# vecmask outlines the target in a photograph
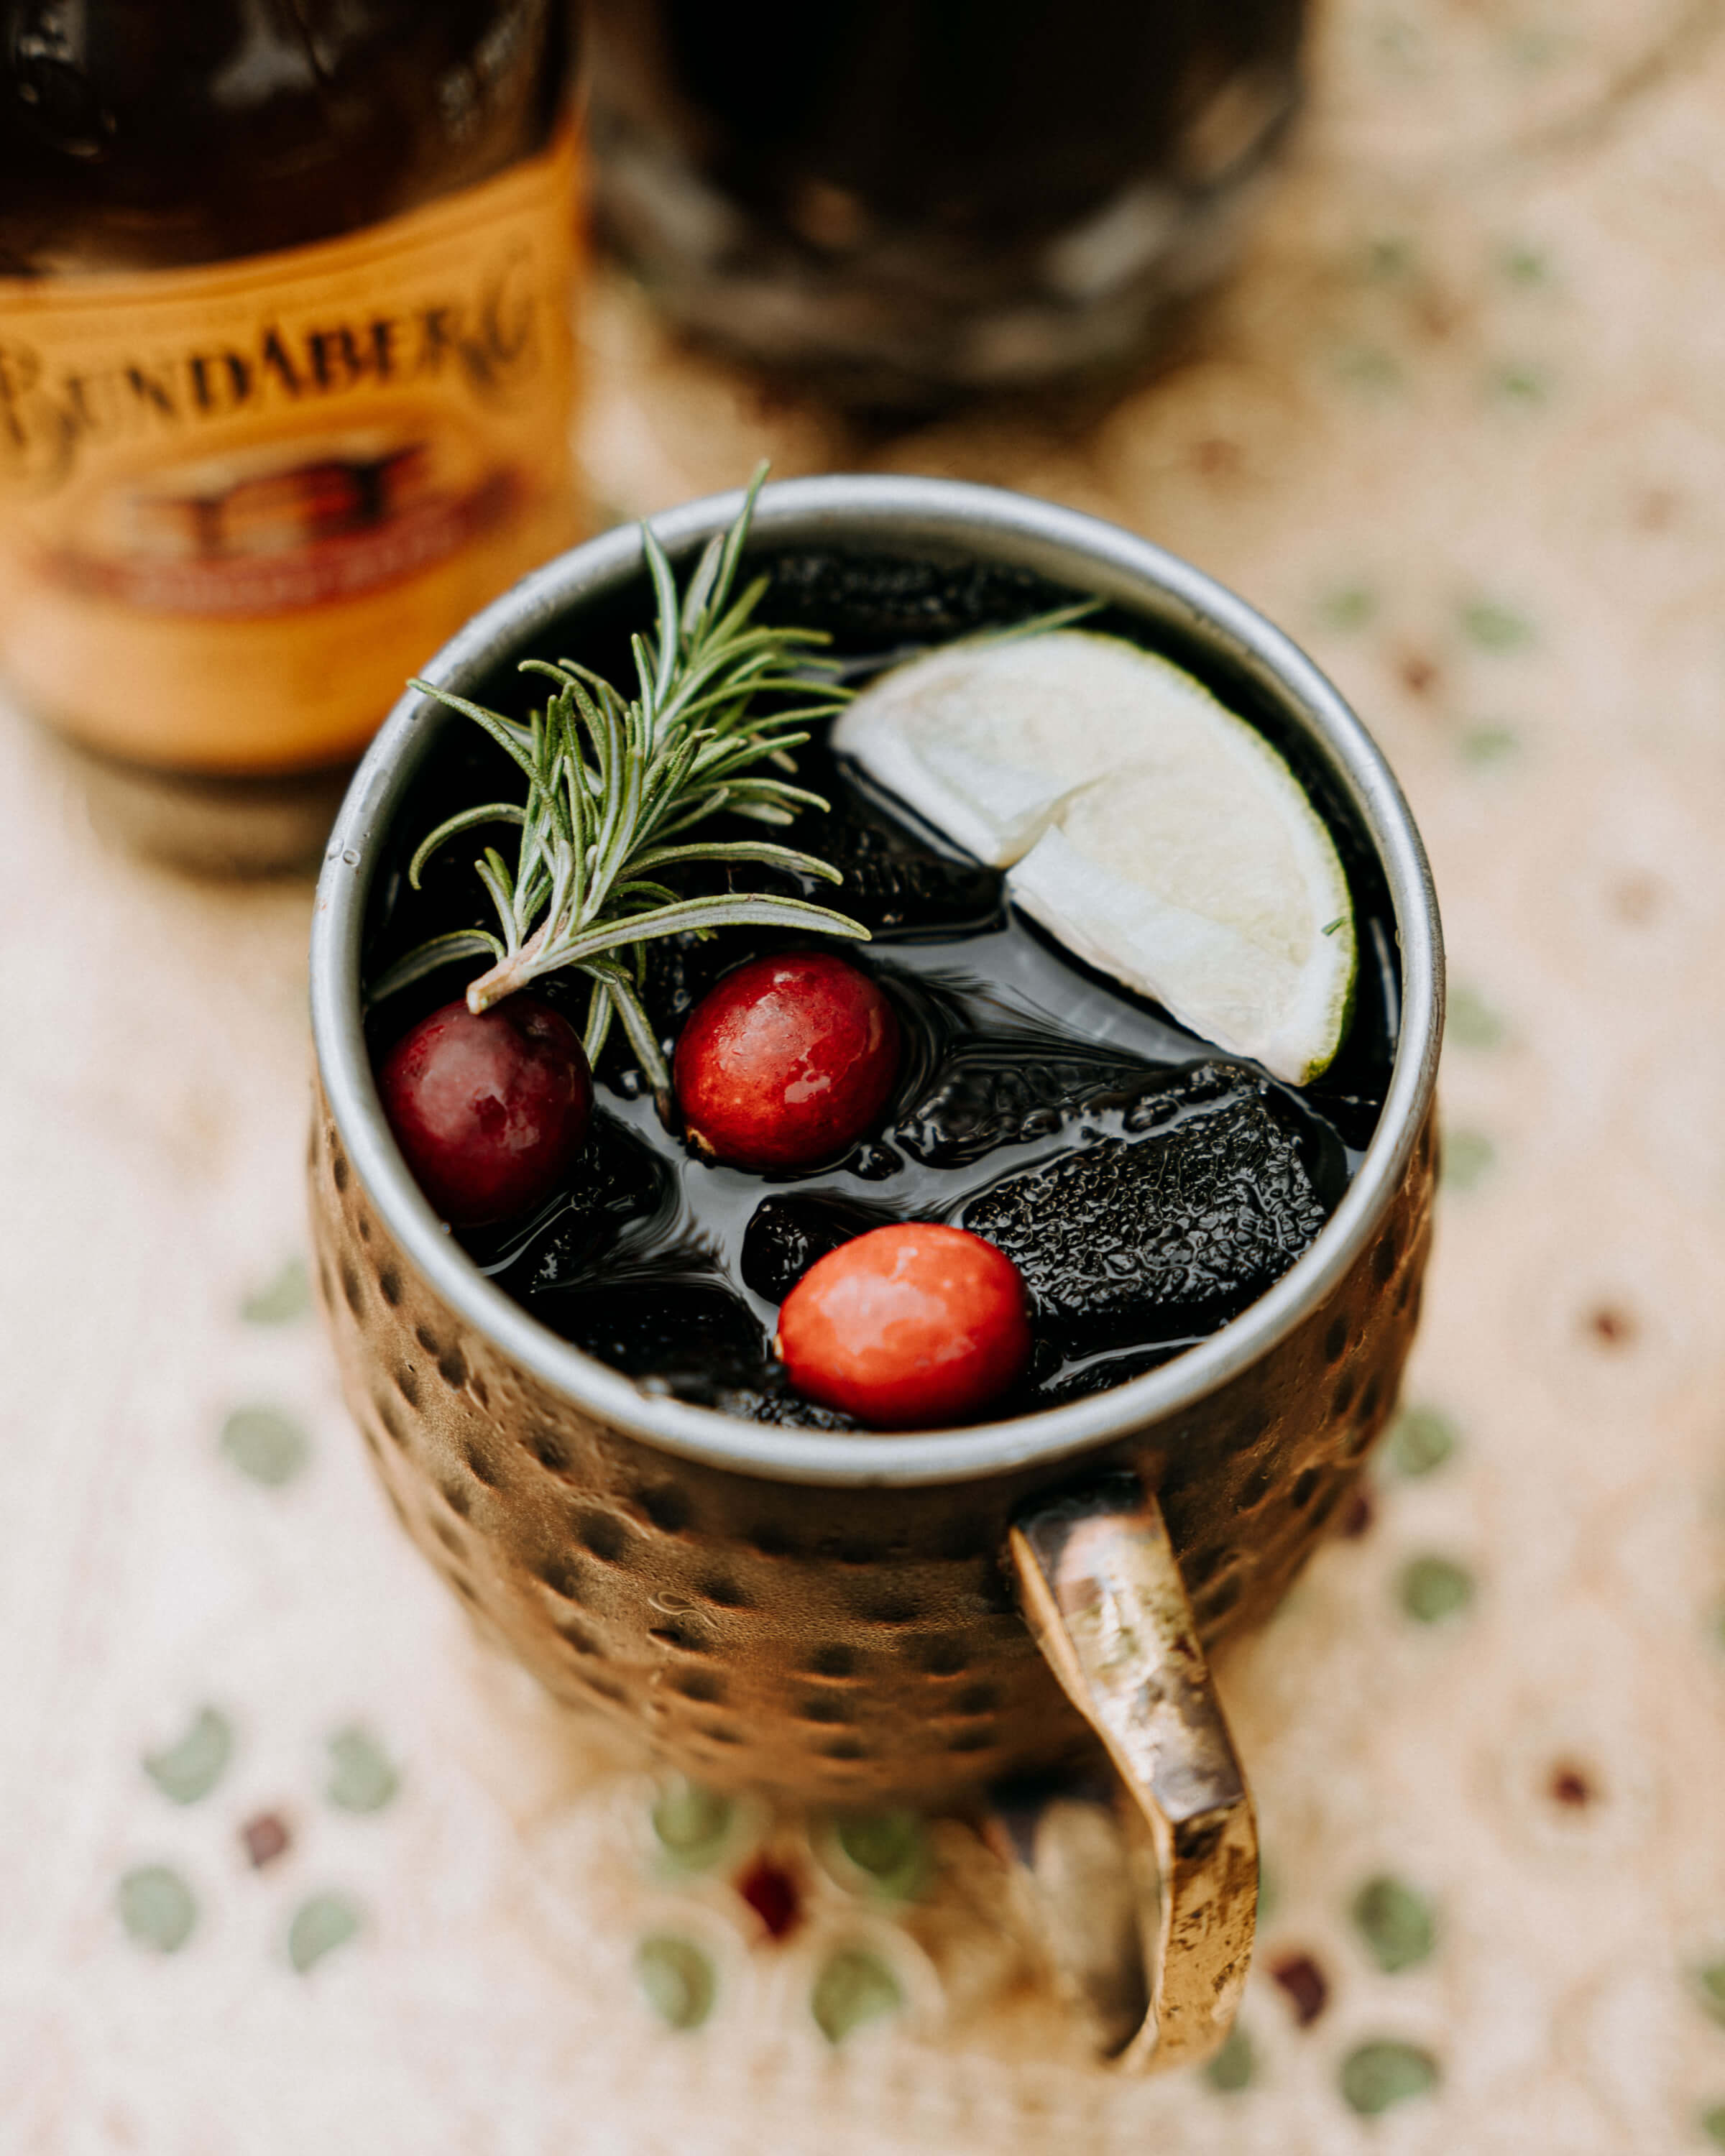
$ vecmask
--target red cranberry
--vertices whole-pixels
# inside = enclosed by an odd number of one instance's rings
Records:
[[[475,1017],[462,1001],[445,1005],[413,1027],[391,1050],[379,1073],[379,1090],[390,1127],[419,1185],[439,1214],[456,1225],[470,1226],[498,1221],[531,1208],[550,1194],[567,1171],[587,1136],[593,1098],[590,1073],[578,1036],[562,1015],[532,998],[516,994]]]
[[[761,1171],[802,1168],[844,1152],[880,1117],[897,1075],[901,1033],[890,1002],[873,980],[839,958],[816,952],[754,959],[728,973],[691,1013],[677,1044],[673,1070],[676,1096],[691,1140],[702,1151],[733,1165]]]
[[[1031,1348],[1025,1287],[1014,1264],[993,1245],[966,1231],[940,1224],[911,1223],[882,1227],[855,1238],[819,1260],[793,1288],[781,1308],[778,1345],[793,1385],[809,1397],[880,1428],[935,1427],[971,1416],[1002,1393],[1024,1369]]]

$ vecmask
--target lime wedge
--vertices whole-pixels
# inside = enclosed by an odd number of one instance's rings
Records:
[[[1332,1060],[1351,1016],[1357,944],[1347,880],[1332,837],[1285,761],[1259,733],[1170,661],[1119,640],[1078,631],[1056,631],[1015,641],[951,647],[886,675],[857,698],[834,726],[834,745],[962,846],[1008,871],[1009,894],[1079,957],[1163,1004],[1193,1031],[1298,1085],[1311,1081]]]
[[[853,701],[834,725],[832,742],[953,841],[989,865],[1004,867],[1016,860],[1044,831],[1060,801],[1075,787],[1106,776],[1132,759],[1143,725],[1138,708],[1145,695],[1145,667],[1165,676],[1169,694],[1198,687],[1178,670],[1116,640],[1079,633],[1057,631],[1014,639],[952,644],[908,663],[875,680]]]

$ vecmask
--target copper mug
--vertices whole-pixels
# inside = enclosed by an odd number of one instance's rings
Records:
[[[362,1027],[362,956],[382,849],[415,773],[459,720],[417,694],[399,702],[355,778],[327,850],[311,940],[311,999],[321,1086],[310,1163],[318,1276],[351,1407],[402,1522],[482,1624],[563,1702],[634,1724],[661,1760],[711,1784],[762,1787],[832,1807],[961,1804],[1106,1753],[1120,1811],[1149,1850],[1128,1969],[1098,1966],[1089,1916],[1049,1911],[1056,1954],[1123,2066],[1158,2069],[1205,2057],[1227,2035],[1252,1947],[1258,1858],[1251,1803],[1206,1666],[1205,1650],[1262,1620],[1288,1589],[1391,1413],[1417,1317],[1430,1235],[1443,967],[1430,869],[1403,796],[1373,743],[1334,688],[1282,634],[1201,572],[1121,528],[1007,491],[903,476],[832,476],[772,485],[761,495],[751,544],[1006,565],[1105,598],[1142,618],[1158,645],[1189,654],[1283,741],[1382,872],[1399,947],[1402,1010],[1389,1093],[1363,1162],[1332,1219],[1288,1272],[1239,1317],[1175,1359],[1110,1391],[1009,1421],[894,1435],[768,1428],[649,1392],[546,1329],[470,1264],[416,1187],[382,1119]],[[425,670],[449,690],[485,695],[529,649],[568,649],[568,625],[633,585],[649,604],[639,533],[619,528],[546,565],[477,617]],[[686,562],[741,507],[732,494],[654,520],[672,562]]]

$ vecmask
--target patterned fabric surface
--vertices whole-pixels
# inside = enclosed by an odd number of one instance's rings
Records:
[[[1209,2071],[1126,2084],[1081,2056],[1010,1924],[993,1861],[954,1822],[803,1819],[656,1783],[569,1723],[480,1645],[393,1524],[337,1401],[302,1265],[305,887],[202,888],[103,851],[56,754],[21,721],[0,730],[7,1050],[0,1063],[7,1366],[0,1804],[0,2147],[10,2156],[758,2152],[1532,2152],[1596,2156],[1725,2145],[1725,1115],[1718,1085],[1725,772],[1725,7],[1702,0],[1342,0],[1321,25],[1312,118],[1240,280],[1189,364],[1097,418],[973,418],[891,439],[858,439],[670,347],[627,293],[598,290],[581,444],[602,518],[733,484],[763,451],[781,472],[862,465],[996,480],[1113,517],[1196,559],[1290,628],[1353,696],[1404,779],[1433,853],[1453,956],[1445,1203],[1409,1400],[1372,1485],[1273,1624],[1220,1671],[1259,1800],[1269,1875],[1260,1950],[1236,2040]]]

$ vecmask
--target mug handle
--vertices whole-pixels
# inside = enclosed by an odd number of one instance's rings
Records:
[[[1117,1864],[1111,1896],[1096,1847],[1095,1806],[1086,1830],[1082,1798],[1050,1789],[1019,1816],[1011,1838],[1042,1901],[1090,1892],[1091,1908],[1047,1909],[1041,1928],[1059,1973],[1114,2026],[1106,2046],[1123,2071],[1147,2072],[1197,2063],[1216,2052],[1230,2032],[1254,1944],[1258,1881],[1258,1840],[1252,1803],[1206,1664],[1182,1576],[1158,1502],[1132,1474],[1121,1474],[1035,1505],[1021,1513],[1009,1531],[1009,1550],[1026,1620],[1065,1691],[1099,1736],[1132,1803],[1128,1817],[1153,1860],[1153,1876],[1128,1887]],[[1136,1966],[1122,1968],[1118,1946],[1126,1913],[1125,1950]]]

